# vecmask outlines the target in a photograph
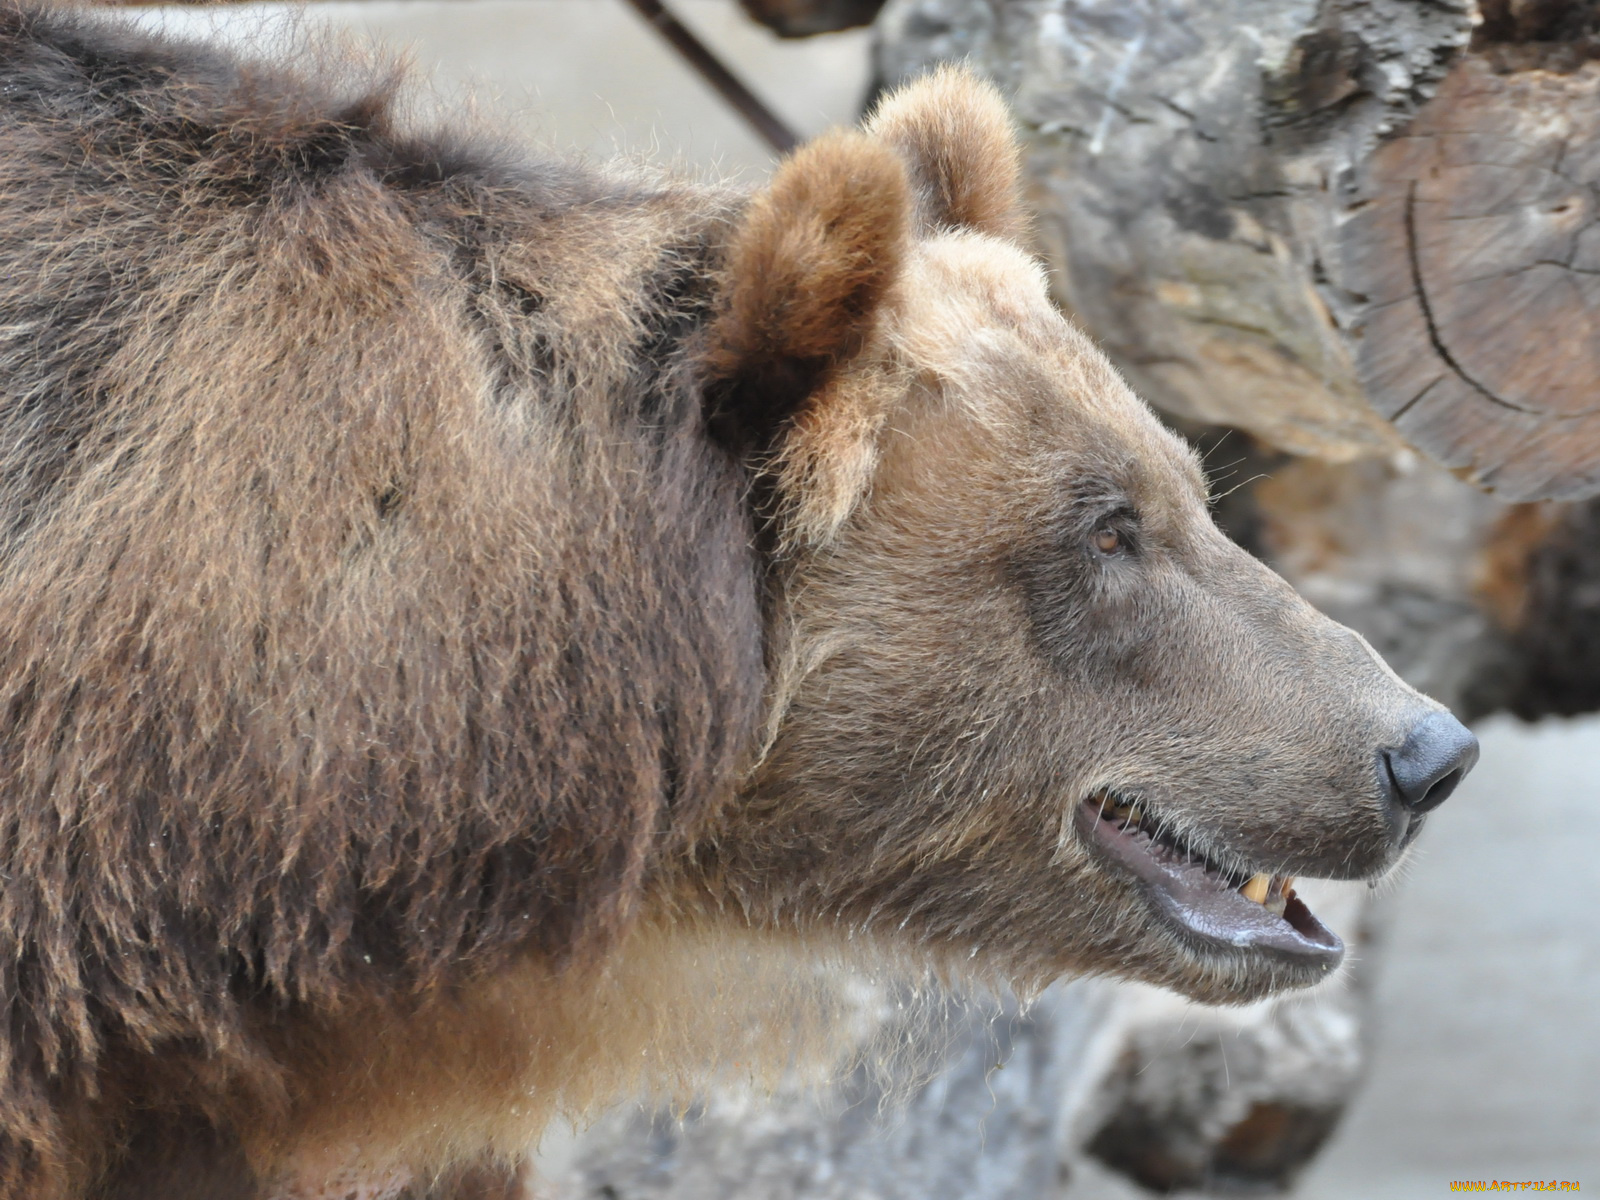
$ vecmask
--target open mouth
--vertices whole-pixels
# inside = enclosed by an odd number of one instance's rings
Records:
[[[1294,878],[1233,870],[1217,864],[1173,836],[1137,804],[1104,790],[1081,801],[1075,817],[1080,832],[1106,855],[1139,879],[1156,909],[1187,932],[1209,943],[1265,952],[1326,971],[1339,964],[1344,948],[1341,939],[1323,925],[1293,891]]]

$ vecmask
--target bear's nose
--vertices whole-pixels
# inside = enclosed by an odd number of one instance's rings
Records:
[[[1429,714],[1414,726],[1400,747],[1382,751],[1392,801],[1413,813],[1426,813],[1444,802],[1479,758],[1479,745],[1476,737],[1448,712],[1438,711]]]

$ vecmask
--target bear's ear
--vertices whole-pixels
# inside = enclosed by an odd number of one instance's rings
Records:
[[[996,89],[963,67],[943,66],[886,96],[866,124],[868,134],[894,147],[908,164],[916,191],[918,212],[925,227],[968,228],[1012,240],[1026,233],[1019,193],[1020,151],[1008,108]]]
[[[830,379],[868,348],[908,251],[913,202],[903,160],[884,144],[855,131],[837,131],[806,144],[779,167],[768,188],[752,200],[730,242],[706,359],[712,432],[737,451],[762,453],[774,449],[781,430],[810,404],[823,404]]]

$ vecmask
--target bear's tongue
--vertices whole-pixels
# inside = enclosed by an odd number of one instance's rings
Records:
[[[1079,807],[1078,824],[1104,852],[1143,881],[1153,901],[1167,916],[1199,937],[1232,946],[1273,952],[1300,960],[1317,960],[1329,971],[1343,958],[1342,939],[1322,925],[1292,890],[1292,880],[1256,874],[1239,886],[1201,860],[1153,836],[1140,825],[1138,808],[1108,803],[1104,795],[1087,798]]]

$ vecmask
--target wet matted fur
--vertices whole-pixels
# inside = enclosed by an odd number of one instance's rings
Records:
[[[889,101],[864,131],[835,133],[803,149],[756,195],[406,133],[391,116],[391,96],[8,0],[0,8],[0,795],[0,1198],[305,1195],[348,1172],[400,1181],[523,1147],[549,1117],[816,1039],[846,1015],[826,968],[965,963],[990,976],[1033,983],[1067,971],[1115,972],[1230,1001],[1316,980],[1306,965],[1185,936],[1074,830],[1074,814],[1094,795],[1136,796],[1218,869],[1374,877],[1414,833],[1389,810],[1373,761],[1431,706],[1214,529],[1194,457],[1153,420],[1092,345],[1051,309],[1037,265],[1017,246],[1016,151],[999,98],[959,72],[937,75]]]

